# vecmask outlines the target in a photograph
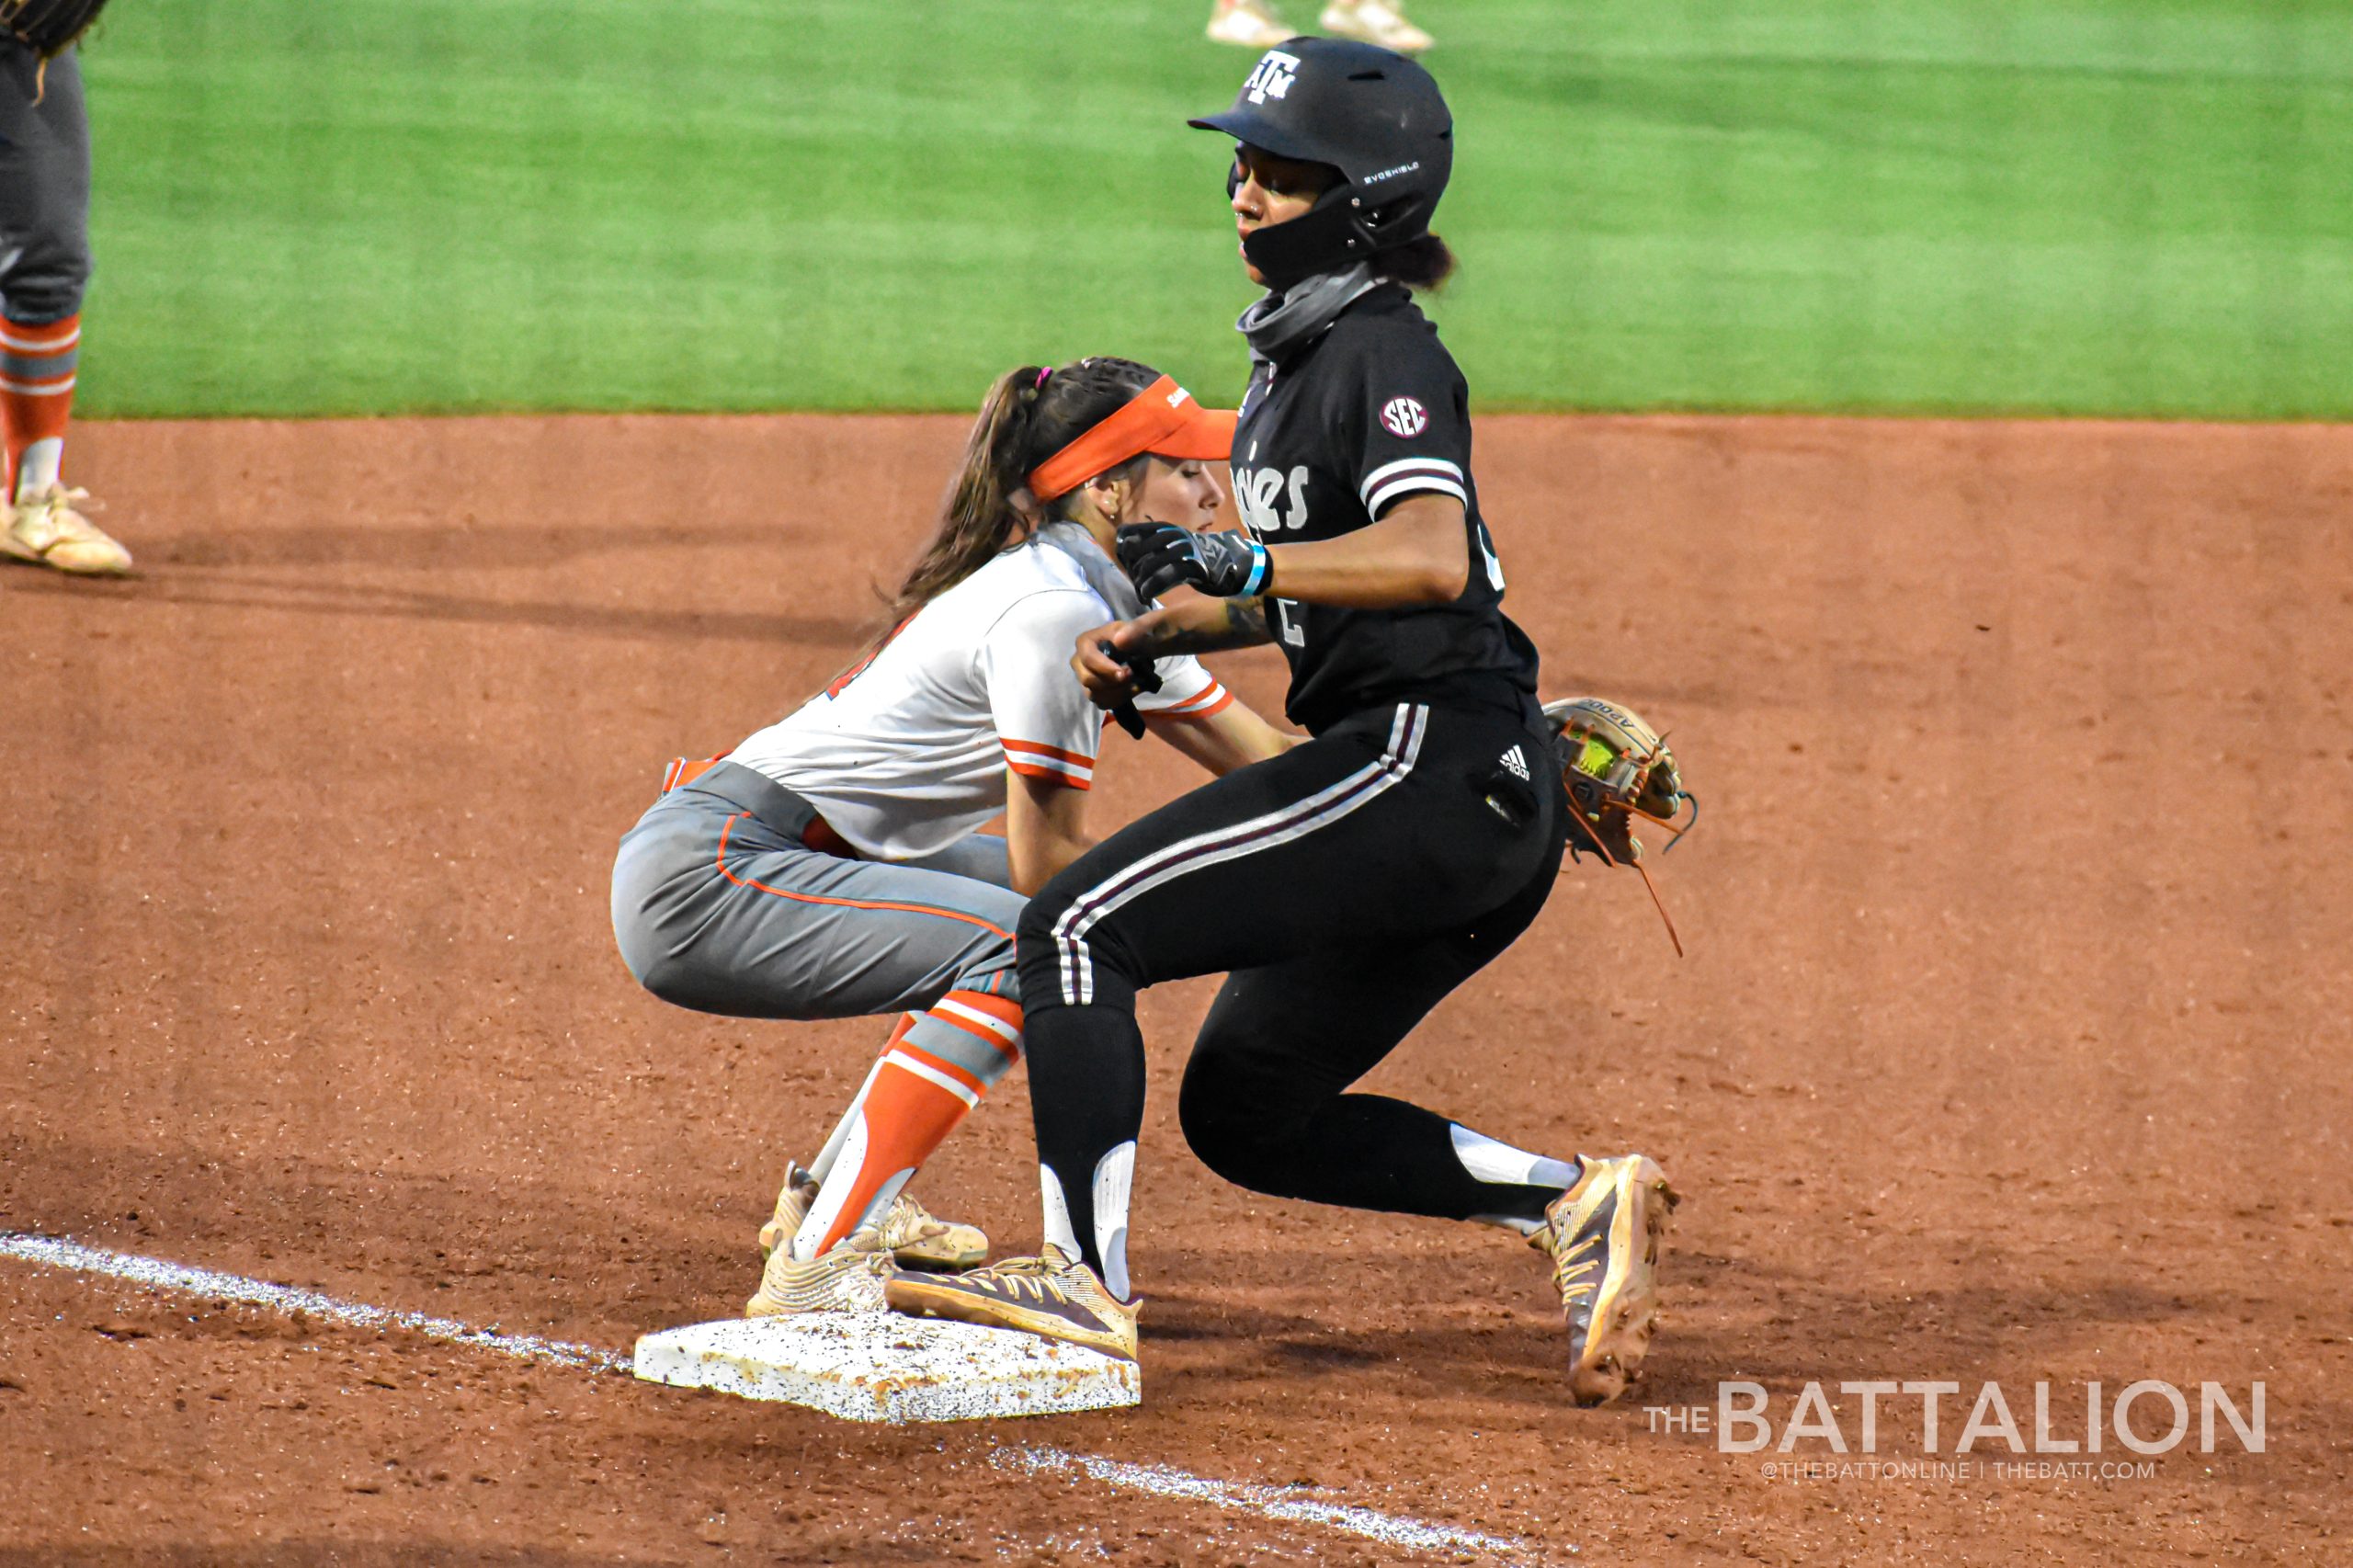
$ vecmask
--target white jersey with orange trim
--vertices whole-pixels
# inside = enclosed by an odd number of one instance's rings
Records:
[[[1079,635],[1122,616],[1089,584],[1077,562],[1063,550],[1036,540],[1004,552],[924,607],[870,657],[783,720],[746,738],[727,759],[754,769],[805,798],[851,846],[870,858],[904,861],[937,854],[1001,813],[1006,802],[1006,770],[1078,789],[1090,788],[1105,716],[1089,699],[1068,664]],[[1195,659],[1177,655],[1158,660],[1161,691],[1135,699],[1141,711],[1191,719],[1205,718],[1226,707],[1232,697]]]

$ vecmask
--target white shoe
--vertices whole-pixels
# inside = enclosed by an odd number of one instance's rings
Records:
[[[1274,48],[1298,34],[1271,11],[1265,0],[1220,0],[1207,27],[1205,35],[1212,41],[1256,49]]]
[[[977,1227],[939,1220],[903,1190],[887,1208],[879,1224],[879,1244],[907,1267],[949,1269],[973,1267],[987,1258],[988,1241]],[[791,1165],[769,1221],[760,1231],[758,1240],[764,1259],[780,1249],[786,1250],[816,1200],[821,1187],[806,1169]]]
[[[824,1312],[878,1312],[887,1309],[887,1283],[899,1273],[889,1252],[878,1249],[870,1234],[852,1237],[821,1258],[807,1262],[794,1260],[788,1246],[772,1252],[766,1263],[760,1286],[745,1304],[745,1317],[756,1318]]]
[[[133,560],[127,549],[92,524],[75,506],[88,500],[87,491],[53,484],[13,508],[6,529],[0,529],[0,553],[74,574],[119,575],[129,573]]]
[[[1414,54],[1430,48],[1435,40],[1430,34],[1407,20],[1400,10],[1386,0],[1335,0],[1323,10],[1318,23],[1325,31],[1375,44],[1400,53]]]

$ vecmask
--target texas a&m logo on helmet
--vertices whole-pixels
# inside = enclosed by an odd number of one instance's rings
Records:
[[[1279,50],[1271,50],[1264,55],[1245,85],[1244,91],[1249,101],[1255,104],[1264,104],[1268,97],[1285,98],[1294,83],[1301,62],[1298,57]]]

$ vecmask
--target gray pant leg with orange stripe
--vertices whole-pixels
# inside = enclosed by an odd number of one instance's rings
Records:
[[[903,1014],[858,1097],[811,1168],[824,1185],[793,1250],[813,1257],[886,1204],[963,1116],[1020,1057],[1021,1023],[1013,934],[1025,900],[992,879],[1004,876],[1004,853],[989,841],[972,841],[932,861],[910,864],[843,859],[802,845],[807,807],[750,770],[724,764],[658,801],[622,839],[613,873],[612,913],[619,947],[633,975],[654,994],[681,1006],[734,1017],[810,1020]]]

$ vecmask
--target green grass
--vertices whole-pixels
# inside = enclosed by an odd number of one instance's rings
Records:
[[[1229,98],[1250,57],[1199,38],[1209,0],[125,0],[89,49],[100,272],[89,304],[82,409],[97,415],[289,415],[508,409],[967,408],[1003,367],[1108,350],[1160,362],[1213,399],[1237,392],[1244,362],[1228,324],[1246,300],[1222,199],[1222,142],[1180,121]],[[1436,310],[1484,406],[1880,410],[2342,418],[2353,415],[2353,38],[2341,6],[2259,0],[1415,0],[1461,125],[1457,178],[1440,218],[1466,268]]]

